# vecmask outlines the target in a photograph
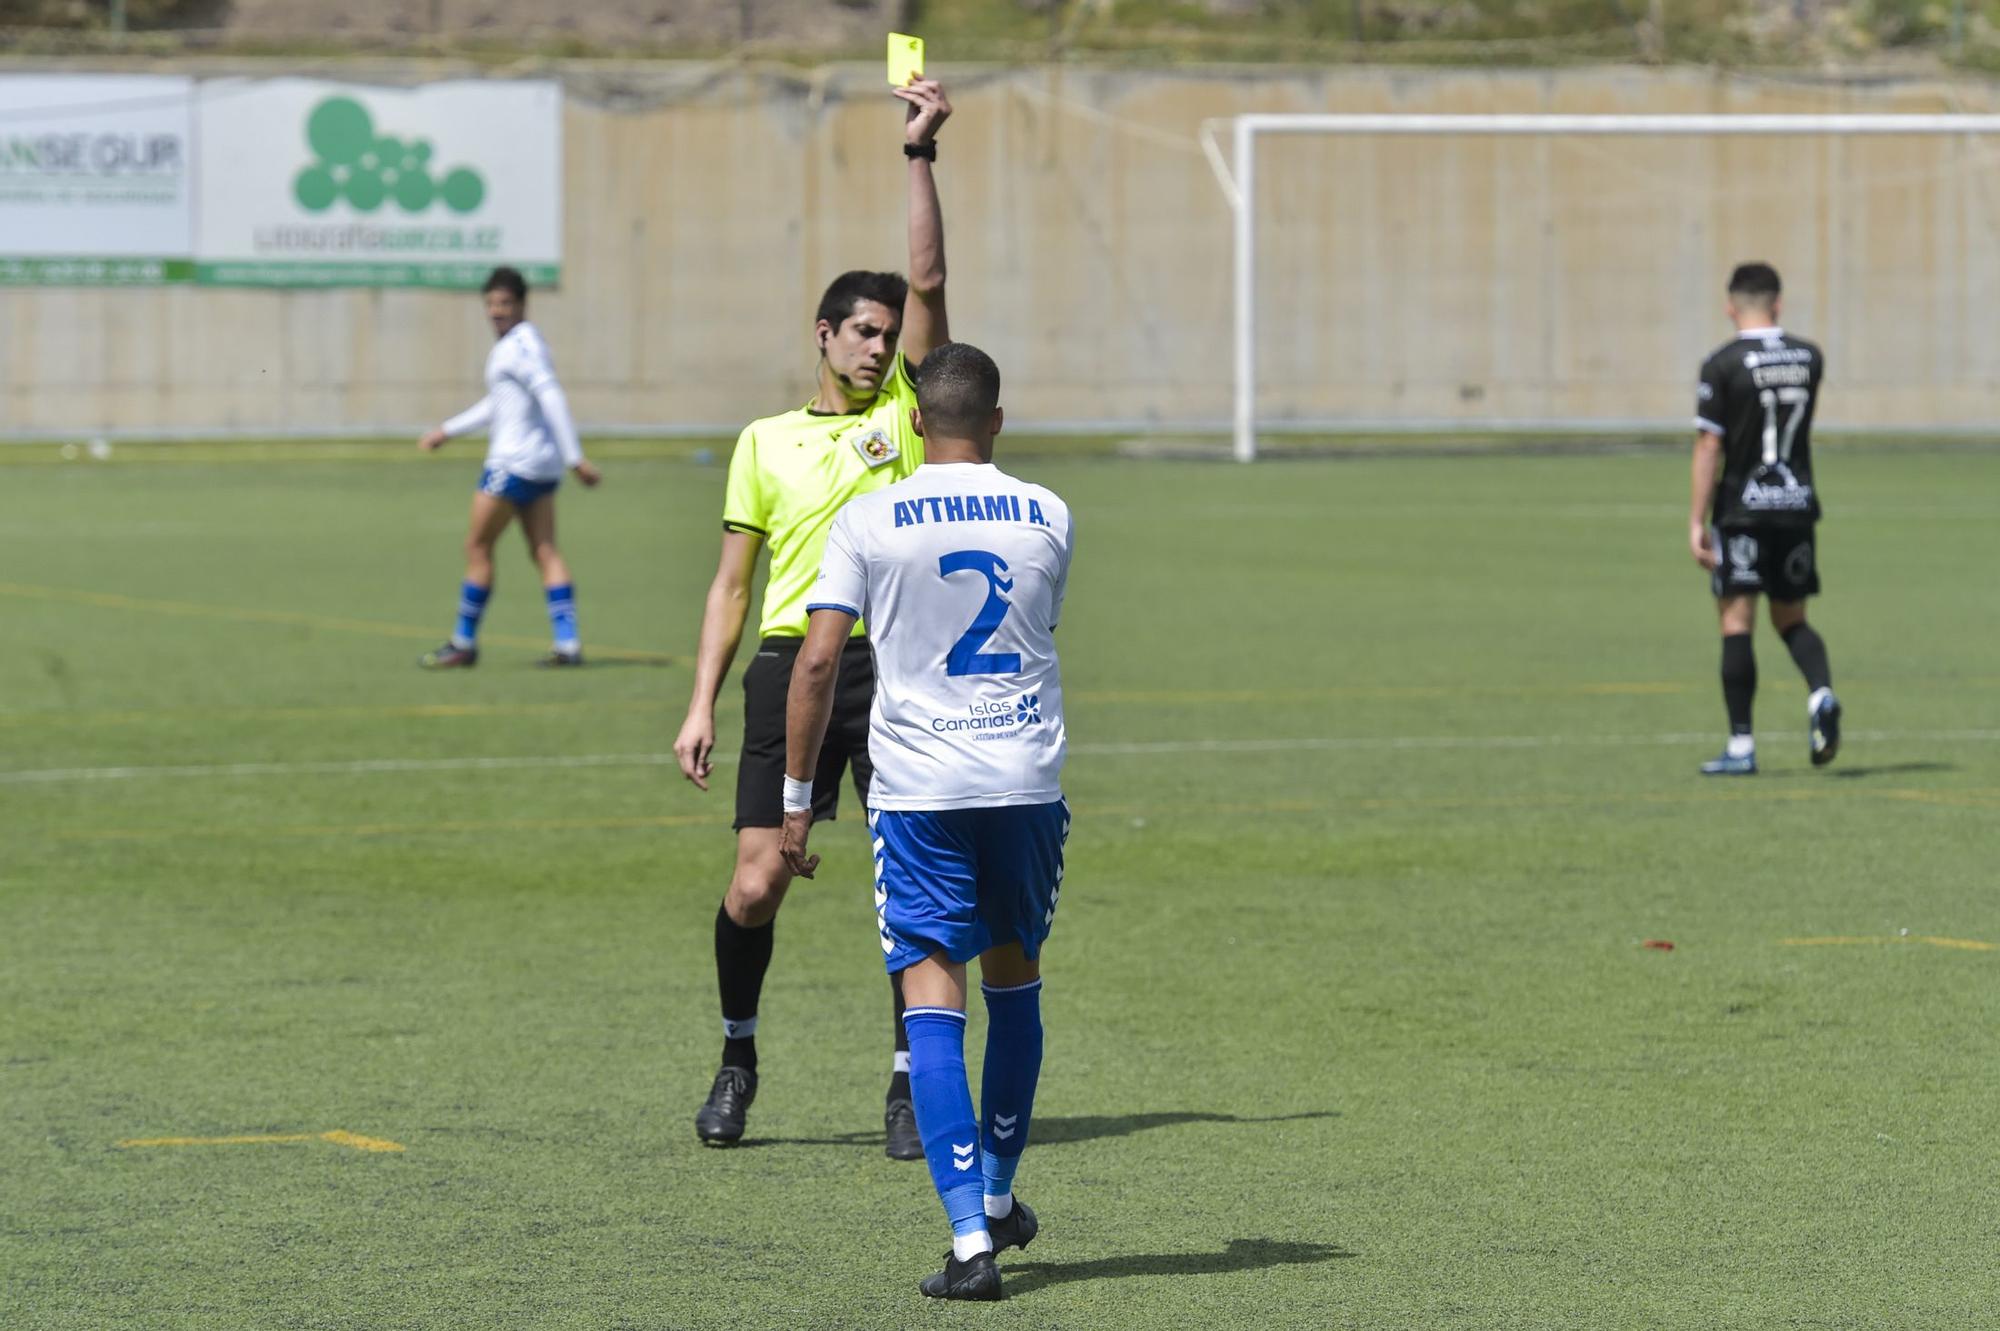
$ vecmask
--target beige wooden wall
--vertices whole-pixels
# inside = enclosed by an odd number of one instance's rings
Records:
[[[1719,287],[1735,259],[1766,257],[1788,278],[1788,323],[1824,341],[1831,360],[1826,423],[1913,427],[2000,422],[2000,143],[1933,140],[1299,140],[1272,142],[1260,159],[1262,413],[1287,420],[1685,421],[1695,362],[1724,336]],[[1203,427],[1229,414],[1229,216],[1195,140],[1202,119],[1249,111],[1668,112],[1989,110],[1985,85],[1760,80],[1690,71],[1262,70],[1145,71],[1069,68],[946,71],[959,109],[941,145],[954,334],[995,352],[1016,420]],[[903,265],[900,118],[872,66],[801,72],[598,65],[567,67],[565,283],[533,301],[584,425],[724,430],[804,400],[813,367],[808,323],[819,289],[843,267]],[[0,432],[401,429],[437,419],[475,397],[487,335],[472,297],[430,291],[13,290],[0,293]],[[368,72],[408,80],[463,72],[413,64]]]

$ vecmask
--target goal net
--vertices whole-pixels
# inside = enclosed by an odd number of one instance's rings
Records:
[[[1727,273],[1740,260],[1770,261],[1785,279],[1784,322],[1825,346],[1829,365],[1825,428],[1930,433],[1996,429],[2000,408],[2000,139],[2000,115],[1249,115],[1207,126],[1203,142],[1234,215],[1233,432],[1236,457],[1254,459],[1260,436],[1363,431],[1679,430],[1691,422],[1696,365],[1730,334],[1721,312]]]

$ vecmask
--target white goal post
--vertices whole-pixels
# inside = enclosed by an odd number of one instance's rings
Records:
[[[1257,142],[1261,135],[1292,134],[1406,136],[1772,136],[1954,135],[2000,133],[2000,115],[1944,114],[1667,114],[1643,115],[1512,114],[1248,114],[1202,125],[1201,143],[1233,214],[1234,248],[1233,279],[1234,300],[1233,437],[1235,459],[1248,463],[1256,458],[1256,224],[1255,195]],[[1231,126],[1232,160],[1225,160],[1214,132],[1219,123]]]

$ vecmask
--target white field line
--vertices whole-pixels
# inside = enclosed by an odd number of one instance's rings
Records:
[[[0,786],[129,780],[228,777],[274,777],[613,767],[659,767],[676,765],[673,753],[544,755],[438,758],[380,758],[332,761],[232,763],[54,768],[0,771]],[[1072,744],[1069,752],[1080,757],[1194,754],[1256,754],[1286,752],[1518,750],[1584,747],[1676,746],[1714,740],[1712,731],[1641,735],[1411,736],[1180,740]],[[2000,742],[2000,729],[1960,729],[1956,730],[1847,731],[1846,739],[1867,742]],[[715,755],[717,765],[733,763],[734,755]]]

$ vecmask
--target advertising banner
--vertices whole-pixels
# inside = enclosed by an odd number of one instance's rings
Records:
[[[0,75],[0,285],[105,285],[186,281],[193,275],[193,81],[179,76]]]
[[[195,267],[197,281],[222,285],[475,287],[498,263],[516,266],[536,285],[556,284],[561,274],[561,86],[553,82],[451,82],[403,90],[300,80],[222,79],[202,82],[197,97],[198,186]]]

